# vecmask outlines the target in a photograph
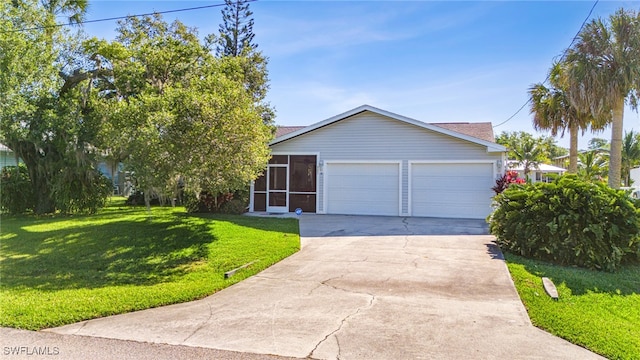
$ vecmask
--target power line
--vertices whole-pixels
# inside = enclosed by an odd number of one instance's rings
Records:
[[[156,14],[164,14],[197,10],[218,7],[227,5],[225,2],[220,4],[216,4],[200,6],[196,7],[184,8],[162,11],[140,14],[123,16],[106,18],[82,21],[75,23],[70,22],[68,23],[62,23],[51,25],[26,28],[11,30],[0,31],[0,33],[11,33],[35,30],[39,30],[49,28],[63,27],[67,26],[85,24],[103,22],[125,19],[131,17],[139,17],[148,16]],[[245,2],[254,2],[258,0],[248,0]]]
[[[581,25],[579,29],[569,45],[563,52],[560,57],[560,61],[564,60],[565,57],[572,46],[579,36],[580,33],[584,27],[591,16],[594,9],[597,4],[598,4],[599,0],[596,0],[590,10],[587,16]],[[493,128],[499,127],[499,126],[503,125],[514,118],[520,112],[531,102],[532,98],[533,97],[529,96],[528,100],[512,115],[504,121],[498,124],[493,126]],[[548,73],[543,83],[546,83],[550,77],[550,73]],[[557,55],[554,59],[554,62],[557,57]]]

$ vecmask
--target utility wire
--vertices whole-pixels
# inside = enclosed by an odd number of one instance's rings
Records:
[[[218,7],[227,5],[225,2],[220,4],[215,4],[195,7],[175,9],[171,10],[153,12],[149,13],[139,14],[123,16],[106,18],[82,21],[78,22],[61,23],[52,25],[45,26],[41,26],[11,30],[0,31],[0,33],[11,33],[28,31],[33,30],[39,30],[49,28],[63,27],[68,26],[84,24],[103,22],[125,19],[131,17],[137,17],[148,16],[156,14],[164,14],[197,10]],[[258,0],[248,0],[245,2],[254,2]]]
[[[581,25],[579,29],[569,45],[563,52],[560,57],[560,62],[564,60],[568,52],[578,38],[582,30],[591,16],[594,9],[597,4],[598,4],[599,0],[596,0],[590,10],[587,16]],[[517,115],[532,101],[531,95],[526,102],[512,115],[504,121],[492,127],[495,128],[505,124],[511,120]],[[550,77],[550,73],[548,73],[543,83],[546,83]],[[554,61],[559,57],[555,56]]]

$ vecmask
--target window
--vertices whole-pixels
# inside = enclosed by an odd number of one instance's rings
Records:
[[[297,155],[290,157],[290,192],[309,192],[316,193],[316,156],[303,156]]]

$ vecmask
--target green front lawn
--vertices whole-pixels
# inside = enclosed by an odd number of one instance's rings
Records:
[[[123,205],[124,198],[115,198],[108,207],[96,215],[39,217],[29,216],[11,217],[2,215],[0,233],[0,326],[35,330],[63,325],[88,319],[198,299],[231,285],[262,270],[299,250],[298,223],[296,219],[261,218],[241,216],[204,215],[200,216],[186,214],[184,208],[155,207],[150,215],[145,208],[134,208]],[[224,279],[224,273],[252,261],[257,262],[228,279]]]
[[[612,359],[640,359],[640,265],[628,265],[622,268],[616,273],[607,273],[576,268],[557,266],[512,255],[505,254],[511,274],[519,294],[526,307],[533,324],[553,334]],[[555,284],[559,293],[559,300],[555,301],[548,297],[542,286],[541,277],[549,277]]]

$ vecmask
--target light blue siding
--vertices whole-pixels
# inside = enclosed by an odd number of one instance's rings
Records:
[[[409,214],[409,161],[423,160],[436,161],[461,161],[465,160],[494,162],[501,159],[502,153],[489,153],[486,146],[457,138],[368,111],[360,113],[271,146],[273,153],[319,153],[319,162],[338,160],[361,161],[401,161],[401,215]],[[322,167],[318,173],[318,212],[325,212]]]

